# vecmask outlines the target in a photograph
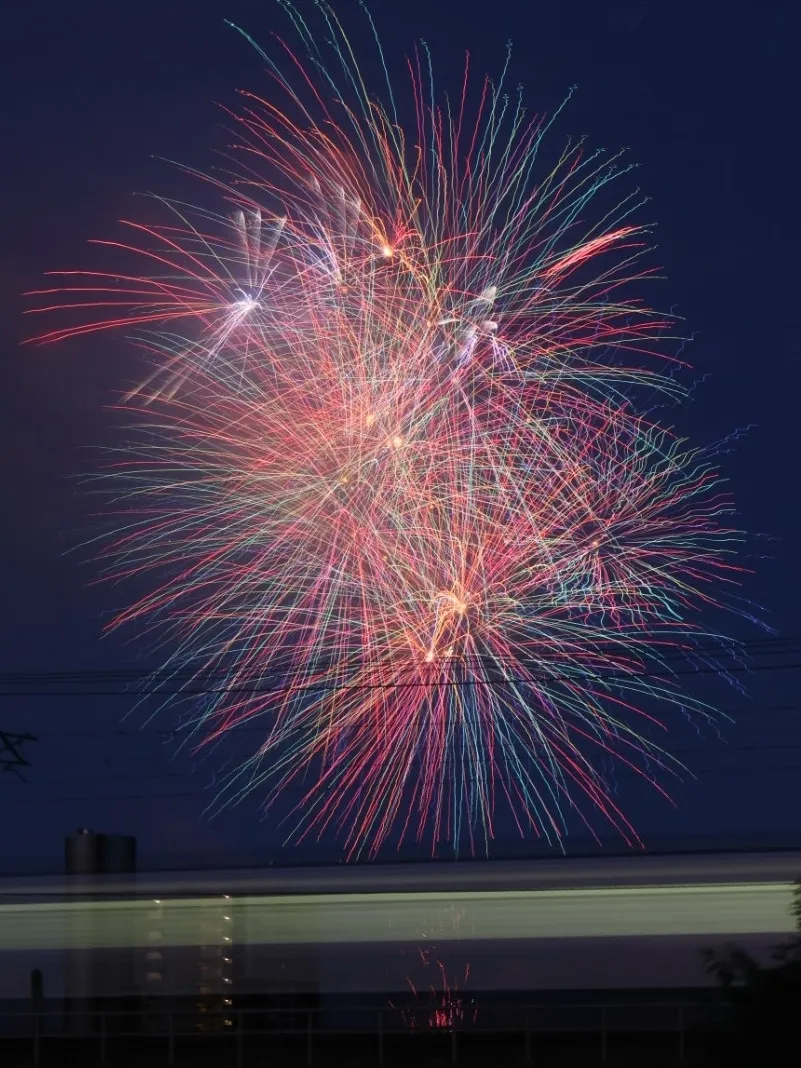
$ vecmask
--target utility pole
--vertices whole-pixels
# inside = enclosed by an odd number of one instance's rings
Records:
[[[22,755],[21,748],[25,743],[37,741],[37,737],[29,733],[7,732],[0,729],[0,771],[6,772],[10,771],[20,775],[20,768],[30,767],[30,762]]]

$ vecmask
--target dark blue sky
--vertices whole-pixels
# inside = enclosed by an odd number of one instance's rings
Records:
[[[649,207],[668,281],[650,295],[683,315],[696,339],[689,353],[700,383],[681,423],[700,445],[749,426],[726,461],[746,529],[770,537],[754,546],[767,556],[747,590],[782,636],[801,633],[795,617],[801,585],[798,558],[797,402],[801,380],[801,329],[797,321],[799,218],[797,202],[797,64],[801,11],[790,3],[605,0],[495,0],[491,4],[460,0],[373,2],[382,40],[397,58],[421,36],[431,45],[441,85],[457,78],[464,49],[471,51],[474,69],[498,71],[508,38],[514,41],[513,79],[522,81],[532,110],[552,109],[573,83],[579,88],[553,136],[587,134],[594,145],[630,147]],[[113,437],[113,416],[103,409],[133,374],[133,354],[114,336],[45,349],[18,347],[26,331],[19,294],[38,285],[44,270],[89,263],[85,239],[112,234],[116,218],[131,214],[132,193],[153,190],[172,196],[192,195],[180,173],[152,159],[160,156],[205,169],[224,140],[215,103],[233,103],[236,88],[261,89],[265,85],[258,56],[222,20],[233,19],[260,41],[285,22],[273,0],[121,0],[117,3],[7,0],[0,37],[3,238],[0,242],[0,432],[3,436],[2,619],[0,671],[111,668],[133,664],[136,651],[115,638],[98,641],[103,619],[119,604],[113,588],[89,586],[92,570],[66,552],[92,533],[92,504],[75,480],[98,463],[93,450]],[[213,824],[201,818],[209,772],[177,759],[154,728],[140,735],[116,733],[126,703],[96,699],[40,700],[1,698],[0,728],[38,732],[28,784],[0,779],[7,828],[0,842],[0,868],[59,860],[61,835],[83,824],[140,834],[145,853],[269,852],[278,836],[249,807]],[[701,778],[673,791],[679,806],[675,811],[621,782],[622,800],[647,840],[687,840],[698,834],[726,839],[800,833],[801,726],[797,721],[798,671],[755,673],[747,703],[721,686],[720,704],[737,712],[738,723],[724,731],[729,748],[678,729],[677,740]],[[370,44],[354,0],[343,0],[357,46]]]

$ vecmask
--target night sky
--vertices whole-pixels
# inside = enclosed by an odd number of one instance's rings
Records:
[[[578,90],[553,134],[556,141],[585,133],[593,146],[628,147],[641,166],[635,180],[652,199],[643,214],[658,223],[657,242],[667,281],[646,293],[650,300],[685,317],[696,388],[678,419],[697,445],[740,431],[723,465],[734,486],[756,573],[743,590],[780,636],[799,635],[797,411],[801,371],[801,327],[798,323],[797,73],[801,9],[791,3],[618,0],[493,0],[374,0],[372,6],[384,44],[397,62],[419,37],[430,43],[441,87],[458,79],[466,48],[474,70],[498,72],[508,38],[515,43],[511,83],[522,81],[531,110],[553,110],[574,83]],[[50,347],[19,347],[33,324],[22,316],[24,291],[39,286],[44,270],[94,265],[86,239],[114,236],[116,220],[143,210],[132,194],[153,191],[181,199],[214,198],[157,156],[206,170],[226,140],[219,104],[235,104],[235,89],[265,90],[260,58],[223,21],[231,18],[261,42],[287,23],[273,0],[6,1],[0,26],[0,149],[3,153],[0,246],[0,430],[3,442],[2,602],[0,672],[122,668],[137,663],[142,650],[99,632],[125,593],[96,584],[86,553],[71,551],[93,534],[95,504],[79,483],[117,433],[109,404],[135,373],[135,356],[122,338],[111,335]],[[282,836],[248,804],[213,823],[202,816],[212,769],[174,755],[162,722],[118,733],[127,702],[97,698],[33,699],[0,698],[0,729],[37,733],[26,781],[0,777],[5,830],[0,840],[0,871],[59,866],[62,834],[83,825],[139,835],[143,855],[189,864],[202,857],[233,863],[273,855]],[[723,730],[723,740],[678,726],[677,744],[700,778],[674,786],[675,810],[621,778],[621,801],[649,843],[736,842],[801,837],[799,671],[758,671],[745,681],[748,699],[721,684],[715,696],[738,720]],[[357,47],[369,49],[369,36],[355,0],[339,3]],[[500,852],[523,852],[526,847],[501,828]],[[746,640],[764,637],[758,629],[734,620],[733,631]]]

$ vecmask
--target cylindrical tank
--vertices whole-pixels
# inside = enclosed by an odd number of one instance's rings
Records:
[[[94,874],[98,872],[100,844],[98,834],[88,829],[80,829],[65,840],[65,869],[67,875],[83,875]]]
[[[88,829],[80,829],[66,839],[65,846],[66,874],[71,875],[114,874],[130,874],[136,871],[136,840],[134,836],[98,834]]]
[[[135,988],[135,950],[131,947],[100,949],[94,947],[93,910],[70,910],[69,934],[71,942],[65,961],[65,990],[66,1026],[72,1034],[92,1034],[101,1026],[101,1013],[112,1014],[103,1020],[102,1027],[132,1026],[127,1018],[113,1015],[128,1006],[126,999]],[[132,836],[99,834],[87,829],[81,829],[68,837],[65,842],[66,872],[68,876],[129,875],[136,871],[136,839]],[[92,879],[85,882],[75,877],[71,882],[71,891],[76,901],[82,900]]]

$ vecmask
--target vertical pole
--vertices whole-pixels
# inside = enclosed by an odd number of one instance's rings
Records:
[[[313,1015],[312,1010],[309,1010],[307,1014],[307,1038],[306,1061],[307,1068],[312,1068],[313,1060],[313,1041],[312,1037],[313,1031]]]
[[[685,1060],[686,1048],[685,1044],[686,1040],[685,1036],[684,1015],[683,1007],[679,1005],[677,1012],[678,1035],[679,1047],[678,1056],[680,1063],[684,1063]]]
[[[242,1068],[243,1060],[243,1015],[240,1009],[237,1014],[237,1053],[236,1058],[237,1068]]]
[[[34,1014],[33,1059],[34,1067],[38,1068],[40,1057],[40,1037],[43,1025],[44,1003],[43,980],[42,971],[37,968],[32,971],[30,976],[31,1006]]]
[[[172,1011],[168,1015],[168,1065],[173,1065],[175,1060],[175,1041],[173,1017]]]
[[[378,1009],[378,1064],[379,1068],[383,1068],[384,1064],[384,1018],[383,1009]]]
[[[607,1012],[605,1006],[601,1010],[601,1062],[606,1063],[608,1059]]]

